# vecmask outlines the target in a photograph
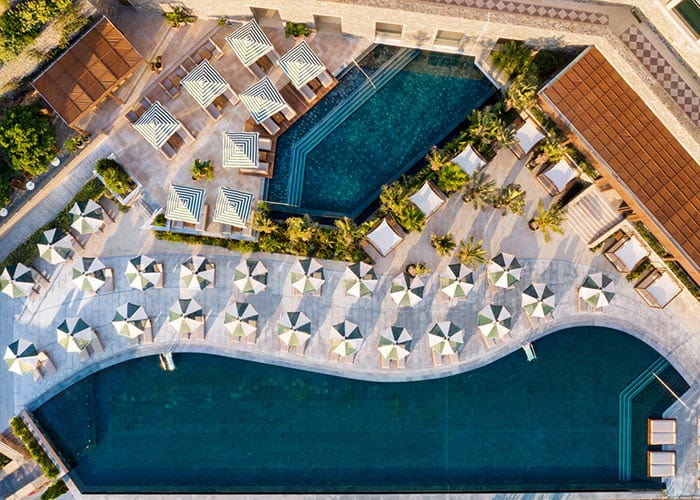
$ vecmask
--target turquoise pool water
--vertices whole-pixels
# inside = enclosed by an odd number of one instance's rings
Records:
[[[34,414],[73,469],[71,474],[83,492],[295,492],[456,491],[520,491],[661,488],[661,483],[645,478],[646,418],[659,416],[674,400],[646,370],[650,365],[679,394],[688,389],[683,379],[652,348],[628,335],[602,328],[576,328],[555,333],[534,343],[539,359],[528,364],[520,351],[473,372],[430,381],[395,383],[371,383],[202,354],[176,354],[177,371],[164,373],[153,356],[118,364],[81,380],[37,409]]]
[[[425,155],[430,147],[438,143],[469,115],[471,111],[493,95],[496,90],[474,63],[471,57],[384,46],[380,45],[347,72],[333,90],[278,139],[274,175],[268,185],[267,201],[280,204],[279,209],[334,216],[347,215],[355,218],[377,197],[381,186],[396,179]]]

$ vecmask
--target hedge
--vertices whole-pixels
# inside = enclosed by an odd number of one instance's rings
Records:
[[[41,496],[39,500],[53,500],[57,498],[68,492],[68,488],[63,480],[59,480],[47,488]]]
[[[0,267],[4,267],[18,263],[22,263],[29,266],[38,256],[38,251],[37,244],[43,232],[53,228],[57,228],[63,231],[68,231],[70,224],[69,210],[75,202],[82,201],[86,201],[90,199],[97,200],[105,194],[105,187],[99,179],[93,177],[76,195],[57,215],[53,221],[38,230],[22,244],[14,250],[0,263]]]
[[[0,454],[0,469],[11,462],[11,459],[2,454]]]
[[[137,187],[135,182],[126,172],[121,164],[109,158],[102,158],[96,162],[95,168],[96,172],[101,175],[107,188],[118,195],[123,197],[127,195]]]
[[[59,475],[60,471],[52,461],[40,445],[23,420],[19,417],[15,415],[10,422],[10,426],[15,436],[21,440],[31,456],[38,464],[46,476],[51,479],[55,478]]]
[[[222,247],[232,251],[243,252],[241,253],[251,252],[256,250],[256,246],[255,242],[221,238],[175,233],[167,231],[155,230],[153,233],[156,239],[173,242],[177,242],[195,245],[206,245]]]

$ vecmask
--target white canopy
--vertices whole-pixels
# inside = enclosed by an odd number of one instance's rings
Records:
[[[254,18],[251,21],[235,30],[235,31],[226,37],[227,41],[244,66],[249,66],[260,58],[275,49],[274,47]]]
[[[187,91],[198,103],[201,107],[206,108],[218,97],[225,92],[230,89],[229,83],[219,74],[207,60],[204,60],[181,80],[181,84]]]
[[[464,150],[451,160],[456,164],[465,172],[470,175],[485,166],[487,162],[480,156],[471,144],[468,144]]]
[[[403,237],[395,231],[385,217],[380,224],[366,235],[367,240],[377,249],[382,256],[388,255],[397,245],[403,241]]]
[[[578,174],[572,167],[566,159],[562,159],[553,166],[541,174],[548,179],[556,189],[559,192],[563,191],[570,182],[578,177]]]
[[[212,220],[220,223],[229,225],[240,228],[245,228],[251,213],[254,197],[255,196],[251,193],[222,186],[219,189],[215,210]]]
[[[431,215],[443,205],[445,201],[436,191],[432,184],[429,182],[425,182],[417,192],[411,196],[411,200],[427,218]]]
[[[258,168],[259,162],[259,132],[224,132],[223,137],[223,159],[222,166],[225,168]]]
[[[269,78],[265,77],[252,85],[245,90],[239,95],[240,99],[248,110],[256,123],[260,124],[270,117],[283,109],[287,106],[286,102]]]
[[[291,49],[278,60],[278,64],[289,78],[295,87],[299,88],[326,70],[324,65],[313,51],[305,40],[303,40]]]
[[[639,241],[636,237],[630,236],[625,243],[612,253],[622,262],[626,269],[631,270],[635,268],[640,261],[649,256],[649,252]]]
[[[516,133],[516,138],[520,146],[525,153],[527,153],[541,140],[545,137],[531,119],[527,119],[524,124]]]
[[[194,224],[198,223],[201,216],[205,193],[204,189],[173,184],[170,189],[168,196],[165,217],[170,220],[180,221]]]
[[[667,272],[663,272],[658,278],[644,289],[649,293],[661,308],[665,307],[681,290],[678,284],[671,278]]]
[[[154,147],[157,149],[161,148],[172,135],[180,129],[181,123],[165,108],[156,100],[152,105],[133,125],[136,130]]]

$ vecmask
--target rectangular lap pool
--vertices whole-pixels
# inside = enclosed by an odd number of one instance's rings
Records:
[[[470,57],[379,45],[342,76],[337,86],[278,139],[273,178],[269,181],[267,198],[273,209],[304,212],[316,215],[356,217],[378,196],[381,186],[396,179],[419,160],[467,117],[472,110],[485,102],[496,90]]]

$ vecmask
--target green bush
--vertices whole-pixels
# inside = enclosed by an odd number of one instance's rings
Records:
[[[41,32],[45,25],[56,17],[59,13],[69,10],[72,5],[72,0],[24,0],[12,6],[0,16],[0,61],[7,61],[16,58]]]
[[[526,72],[532,61],[532,50],[521,42],[509,41],[497,50],[491,53],[491,60],[494,66],[502,71],[510,77],[512,77]]]
[[[31,456],[38,464],[46,476],[52,479],[57,477],[60,471],[50,459],[44,450],[40,445],[23,420],[19,417],[15,415],[10,422],[10,426],[15,436],[21,440]]]
[[[673,273],[679,280],[690,292],[694,297],[700,301],[700,287],[677,262],[673,261],[669,261],[665,263]]]
[[[165,227],[167,223],[167,219],[163,213],[160,213],[153,219],[152,224],[154,226],[161,227]]]
[[[50,163],[55,156],[55,150],[56,136],[55,129],[48,116],[41,112],[39,106],[35,105],[26,106],[20,106],[7,109],[0,123],[0,146],[4,147],[4,152],[10,165],[14,171],[34,176],[47,172]]]
[[[127,195],[136,188],[136,184],[126,172],[121,164],[110,158],[103,158],[98,160],[95,166],[96,172],[101,175],[107,188],[113,192],[123,197]]]
[[[41,496],[39,500],[53,500],[57,498],[68,492],[67,486],[63,480],[59,480],[47,488]]]
[[[285,36],[286,38],[303,36],[307,36],[311,34],[312,30],[302,23],[287,22],[285,25]]]
[[[4,468],[3,467],[11,462],[11,459],[2,454],[0,454],[0,469]]]
[[[625,276],[627,280],[631,282],[635,282],[647,273],[653,267],[650,260],[647,258],[645,258],[633,269]]]
[[[8,266],[20,262],[26,265],[30,265],[32,261],[38,257],[38,253],[37,244],[43,232],[52,228],[57,228],[63,231],[68,231],[70,224],[70,220],[68,212],[75,202],[80,201],[86,201],[90,199],[97,200],[105,194],[105,187],[99,179],[95,178],[87,183],[76,195],[57,215],[53,221],[38,230],[32,235],[22,244],[14,250],[0,263],[0,267]]]
[[[670,257],[670,253],[666,249],[642,222],[635,222],[634,225],[638,232],[654,251],[656,253],[662,258]]]

